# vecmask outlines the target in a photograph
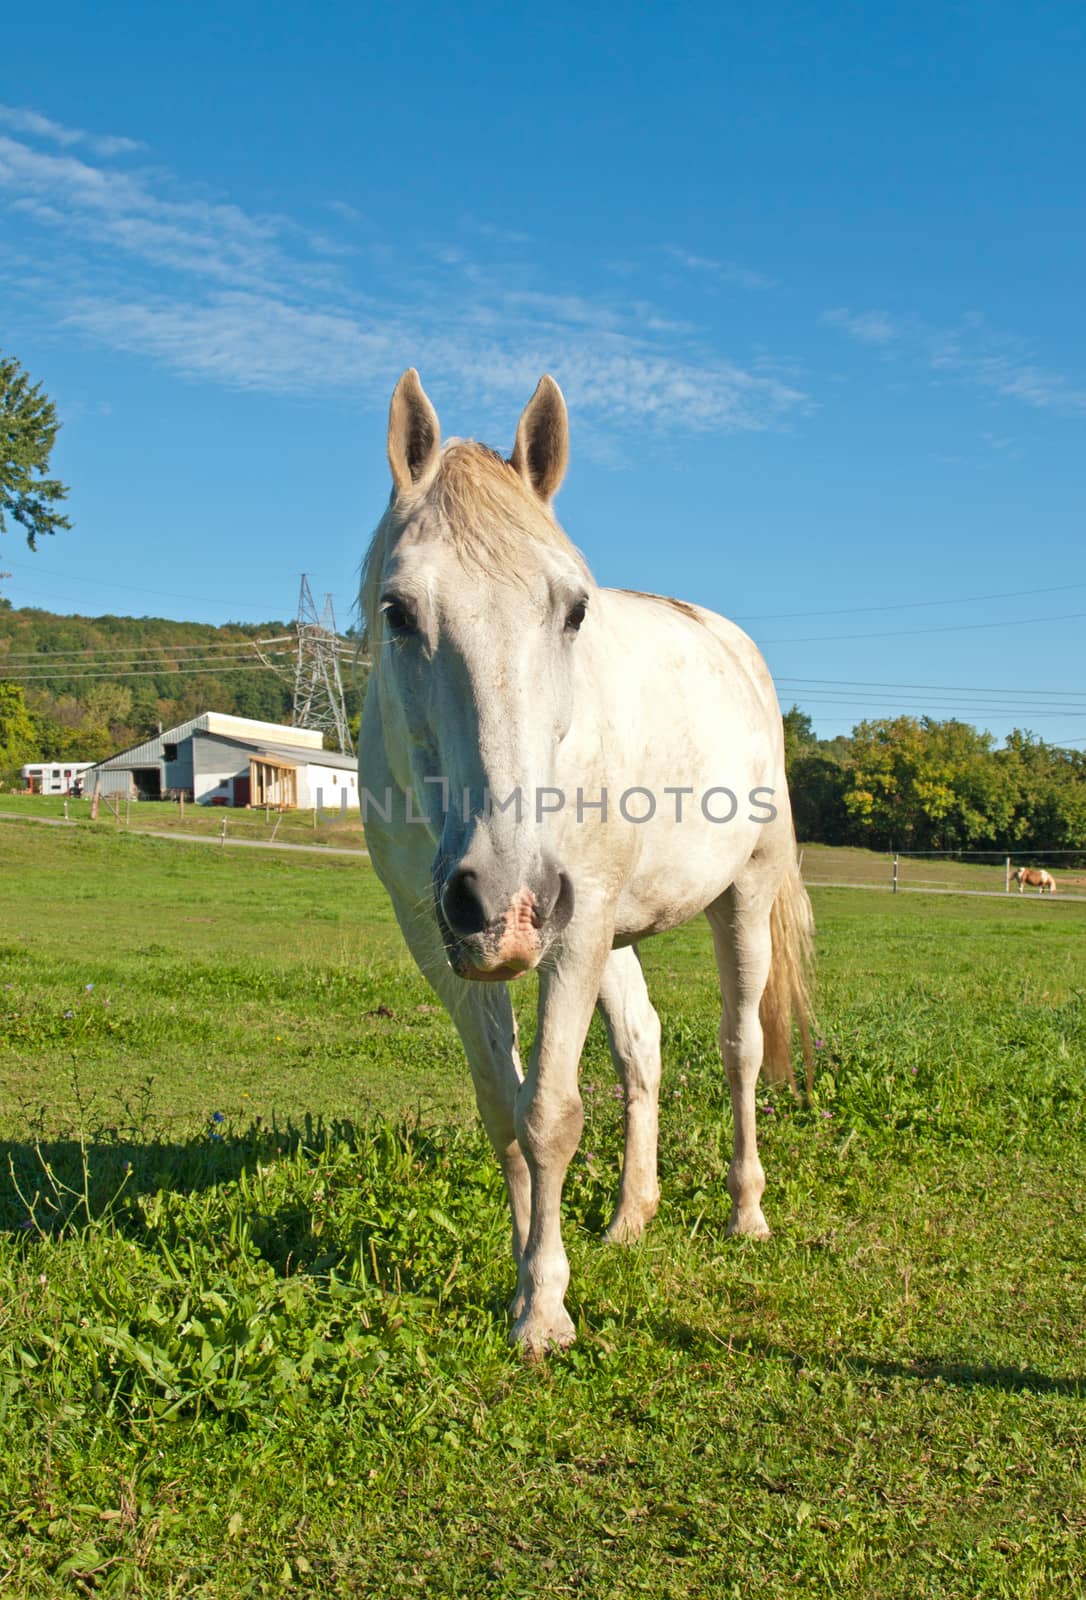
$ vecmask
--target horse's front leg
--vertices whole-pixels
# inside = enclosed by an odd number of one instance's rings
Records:
[[[522,1082],[516,1022],[507,985],[474,984],[455,976],[447,961],[436,923],[428,914],[419,914],[417,903],[393,885],[388,885],[396,914],[406,941],[422,973],[438,995],[455,1024],[463,1044],[473,1082],[480,1117],[504,1177],[511,1214],[513,1261],[519,1267],[528,1231],[530,1196],[529,1172],[516,1134],[514,1118],[515,1104]]]
[[[516,1101],[516,1131],[531,1177],[531,1206],[527,1241],[519,1267],[512,1339],[529,1359],[538,1359],[549,1349],[567,1348],[575,1340],[575,1330],[564,1304],[570,1269],[561,1236],[561,1197],[565,1174],[581,1137],[584,1118],[578,1083],[579,1060],[609,948],[609,942],[577,955],[567,946],[555,969],[541,974],[538,1027],[528,1071]]]

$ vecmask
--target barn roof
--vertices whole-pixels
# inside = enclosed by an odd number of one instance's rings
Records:
[[[163,761],[165,744],[178,744],[195,735],[225,739],[229,742],[264,744],[265,739],[271,739],[278,748],[288,747],[302,753],[311,761],[324,756],[320,731],[292,727],[215,712],[205,712],[180,724],[156,734],[94,765],[101,770],[121,770]]]
[[[317,748],[275,743],[262,740],[250,740],[226,734],[202,732],[196,736],[249,751],[259,757],[281,758],[294,765],[317,765],[355,772],[358,758],[344,753]]]

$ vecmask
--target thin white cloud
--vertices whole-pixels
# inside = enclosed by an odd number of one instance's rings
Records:
[[[877,310],[854,313],[846,308],[834,308],[823,313],[820,320],[826,325],[838,328],[860,343],[873,346],[886,346],[900,339],[901,331],[886,312]]]
[[[49,140],[64,147],[83,143],[95,154],[104,158],[135,152],[143,147],[138,142],[128,138],[110,135],[98,135],[63,125],[33,110],[0,104],[0,125],[6,126],[17,132]]]
[[[891,345],[904,351],[928,371],[947,376],[999,398],[1018,402],[1032,408],[1069,416],[1086,414],[1086,387],[1038,363],[1022,341],[991,329],[980,314],[970,313],[955,330],[933,329],[915,319],[894,321],[884,311],[851,312],[843,307],[822,313],[821,323],[838,329],[863,345],[884,348]]]
[[[143,357],[187,378],[285,395],[349,392],[382,401],[402,367],[417,364],[436,391],[451,388],[504,427],[510,398],[520,403],[544,370],[552,370],[598,432],[628,422],[663,431],[760,429],[776,425],[807,403],[801,390],[772,372],[742,368],[691,325],[671,320],[642,300],[619,300],[572,285],[539,284],[531,261],[498,276],[463,243],[406,246],[398,252],[373,241],[362,247],[288,217],[257,214],[181,185],[162,169],[112,167],[89,136],[22,112],[0,139],[0,194],[30,241],[43,228],[64,239],[65,249],[44,252],[31,297],[40,316],[108,347]],[[470,233],[495,242],[520,243],[504,228],[470,219]],[[362,215],[344,201],[331,200],[323,212],[353,225]],[[16,292],[29,286],[12,273]]]
[[[351,204],[339,199],[333,199],[327,202],[327,208],[346,222],[352,224],[359,224],[366,221],[364,213]]]
[[[182,304],[170,299],[104,302],[93,298],[70,307],[66,325],[132,354],[152,355],[177,373],[241,388],[284,394],[310,394],[337,390],[370,392],[382,398],[409,354],[428,382],[465,388],[494,409],[483,420],[508,424],[505,403],[530,393],[544,369],[558,374],[570,403],[616,423],[627,420],[692,431],[760,430],[793,411],[805,398],[799,391],[772,378],[755,376],[727,362],[698,363],[648,351],[621,335],[595,345],[564,336],[548,337],[526,326],[512,341],[506,331],[457,334],[425,323],[408,313],[381,316],[369,321],[345,311],[310,311],[271,296],[240,293],[217,294],[200,304]]]
[[[707,275],[724,284],[751,291],[762,290],[775,287],[775,280],[735,261],[704,256],[674,245],[665,245],[664,252],[673,260],[690,271]]]
[[[934,335],[928,339],[928,363],[936,372],[948,372],[1000,397],[1018,401],[1032,408],[1067,415],[1086,415],[1086,388],[1036,363],[1028,353],[1019,350],[1008,341],[994,338],[972,319],[966,332]]]

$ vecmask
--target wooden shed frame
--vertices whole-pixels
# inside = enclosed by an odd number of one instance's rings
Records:
[[[295,809],[298,803],[297,766],[280,758],[274,759],[250,757],[250,805],[275,807],[281,809]]]

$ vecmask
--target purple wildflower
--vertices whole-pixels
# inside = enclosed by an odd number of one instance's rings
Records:
[[[211,1122],[218,1124],[224,1122],[225,1120],[224,1114],[219,1111],[216,1111],[211,1114]]]
[[[821,1049],[825,1047],[825,1040],[819,1038],[814,1041],[814,1049]]]

